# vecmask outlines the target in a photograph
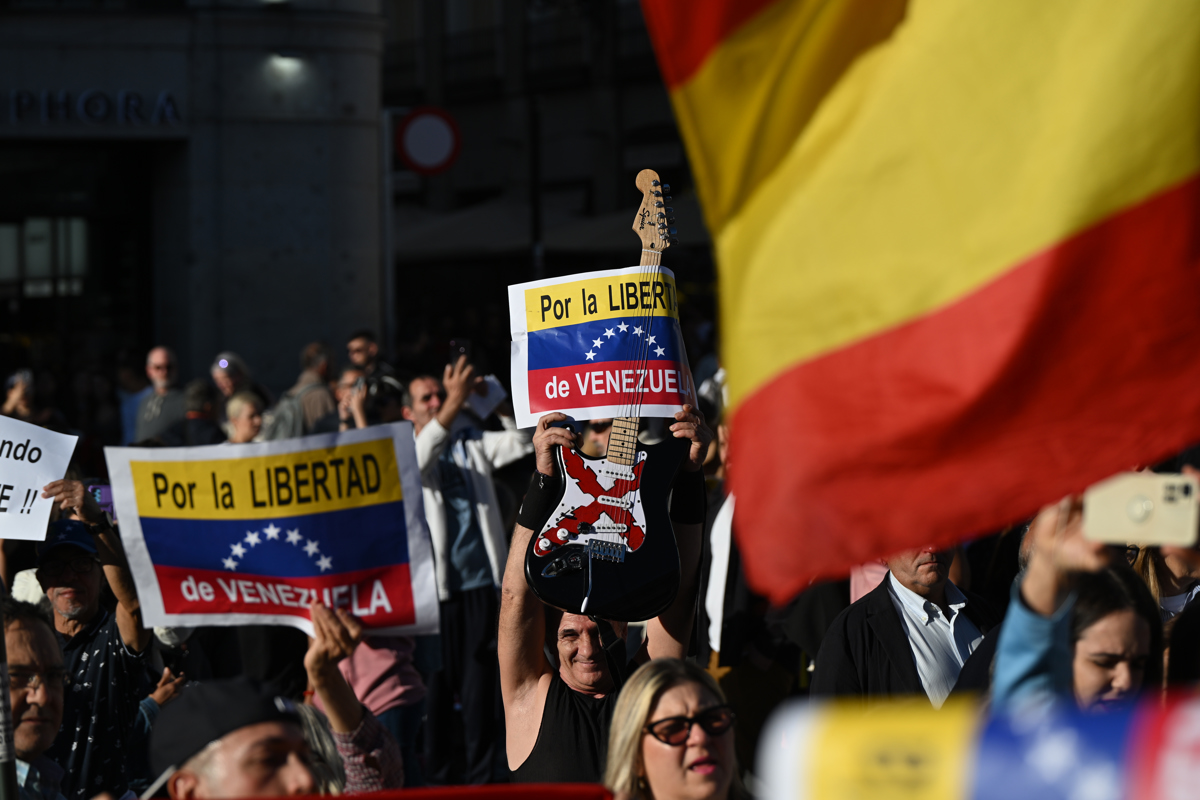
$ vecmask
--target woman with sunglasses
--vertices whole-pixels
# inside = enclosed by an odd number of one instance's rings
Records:
[[[605,783],[620,800],[734,800],[745,796],[737,772],[734,750],[733,712],[713,678],[701,668],[682,660],[663,658],[646,663],[629,678],[616,705],[610,731]]]

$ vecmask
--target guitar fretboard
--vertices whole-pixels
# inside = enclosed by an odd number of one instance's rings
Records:
[[[615,418],[610,433],[606,457],[611,462],[632,467],[635,463],[640,417],[631,416]],[[639,267],[658,267],[661,263],[661,250],[642,248]]]

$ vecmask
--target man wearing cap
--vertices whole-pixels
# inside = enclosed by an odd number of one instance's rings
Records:
[[[194,685],[162,711],[150,736],[150,764],[158,777],[152,790],[165,783],[170,796],[176,800],[222,797],[264,797],[312,794],[318,790],[310,765],[313,755],[302,731],[298,710],[290,700],[277,696],[262,683],[245,677]],[[304,660],[309,679],[328,716],[330,730],[346,771],[345,794],[399,788],[404,781],[399,747],[379,722],[361,705],[336,665],[352,652],[362,638],[362,624],[342,609],[334,611],[318,603],[310,606],[315,634]]]
[[[152,634],[142,627],[140,605],[120,541],[107,517],[80,481],[60,480],[44,486],[43,497],[52,498],[69,518],[51,523],[45,543],[39,544],[37,578],[51,603],[55,630],[72,686],[65,696],[62,727],[46,754],[66,770],[61,791],[68,800],[90,798],[104,790],[119,798],[137,775],[132,774],[127,751],[141,700],[152,690],[142,656]],[[118,602],[114,613],[99,604],[105,579]]]
[[[44,755],[58,732],[62,719],[66,674],[62,654],[50,621],[37,606],[8,597],[0,602],[3,618],[13,725],[13,742],[17,760],[17,775],[21,800],[62,800],[60,786],[64,770]]]

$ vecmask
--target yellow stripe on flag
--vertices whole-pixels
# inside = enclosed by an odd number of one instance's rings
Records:
[[[805,0],[801,2],[777,0],[723,40],[694,75],[670,93],[681,132],[691,158],[691,165],[710,231],[718,232],[787,154],[829,90],[860,54],[887,38],[903,18],[907,0]]]
[[[281,519],[291,515],[303,515],[370,506],[403,500],[403,496],[392,438],[385,438],[333,448],[259,457],[200,461],[130,461],[139,516],[178,519]]]
[[[904,323],[960,299],[1031,256],[1106,217],[1176,184],[1200,169],[1200,107],[1194,91],[1200,69],[1200,13],[1186,0],[1105,4],[1102,14],[1088,0],[1048,3],[1037,0],[1012,0],[984,5],[953,0],[915,0],[905,23],[889,41],[860,58],[828,97],[792,149],[716,237],[722,302],[723,352],[733,405],[789,367]],[[723,157],[736,164],[745,154],[691,152],[697,164]],[[704,103],[700,94],[686,97],[690,109]],[[742,136],[737,146],[754,147],[753,137]],[[747,92],[757,77],[743,74]]]

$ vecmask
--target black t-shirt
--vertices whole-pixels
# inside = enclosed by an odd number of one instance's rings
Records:
[[[619,690],[598,699],[573,690],[564,683],[558,673],[553,672],[537,740],[529,756],[512,774],[513,783],[600,783],[605,769],[609,730]]]
[[[71,682],[66,691],[62,726],[47,755],[66,771],[62,784],[62,791],[67,800],[88,799],[106,790],[118,798],[127,790],[129,781],[140,776],[130,774],[128,749],[140,702],[151,690],[141,654],[133,653],[124,644],[114,615],[103,609],[81,633],[70,638],[57,634]]]

